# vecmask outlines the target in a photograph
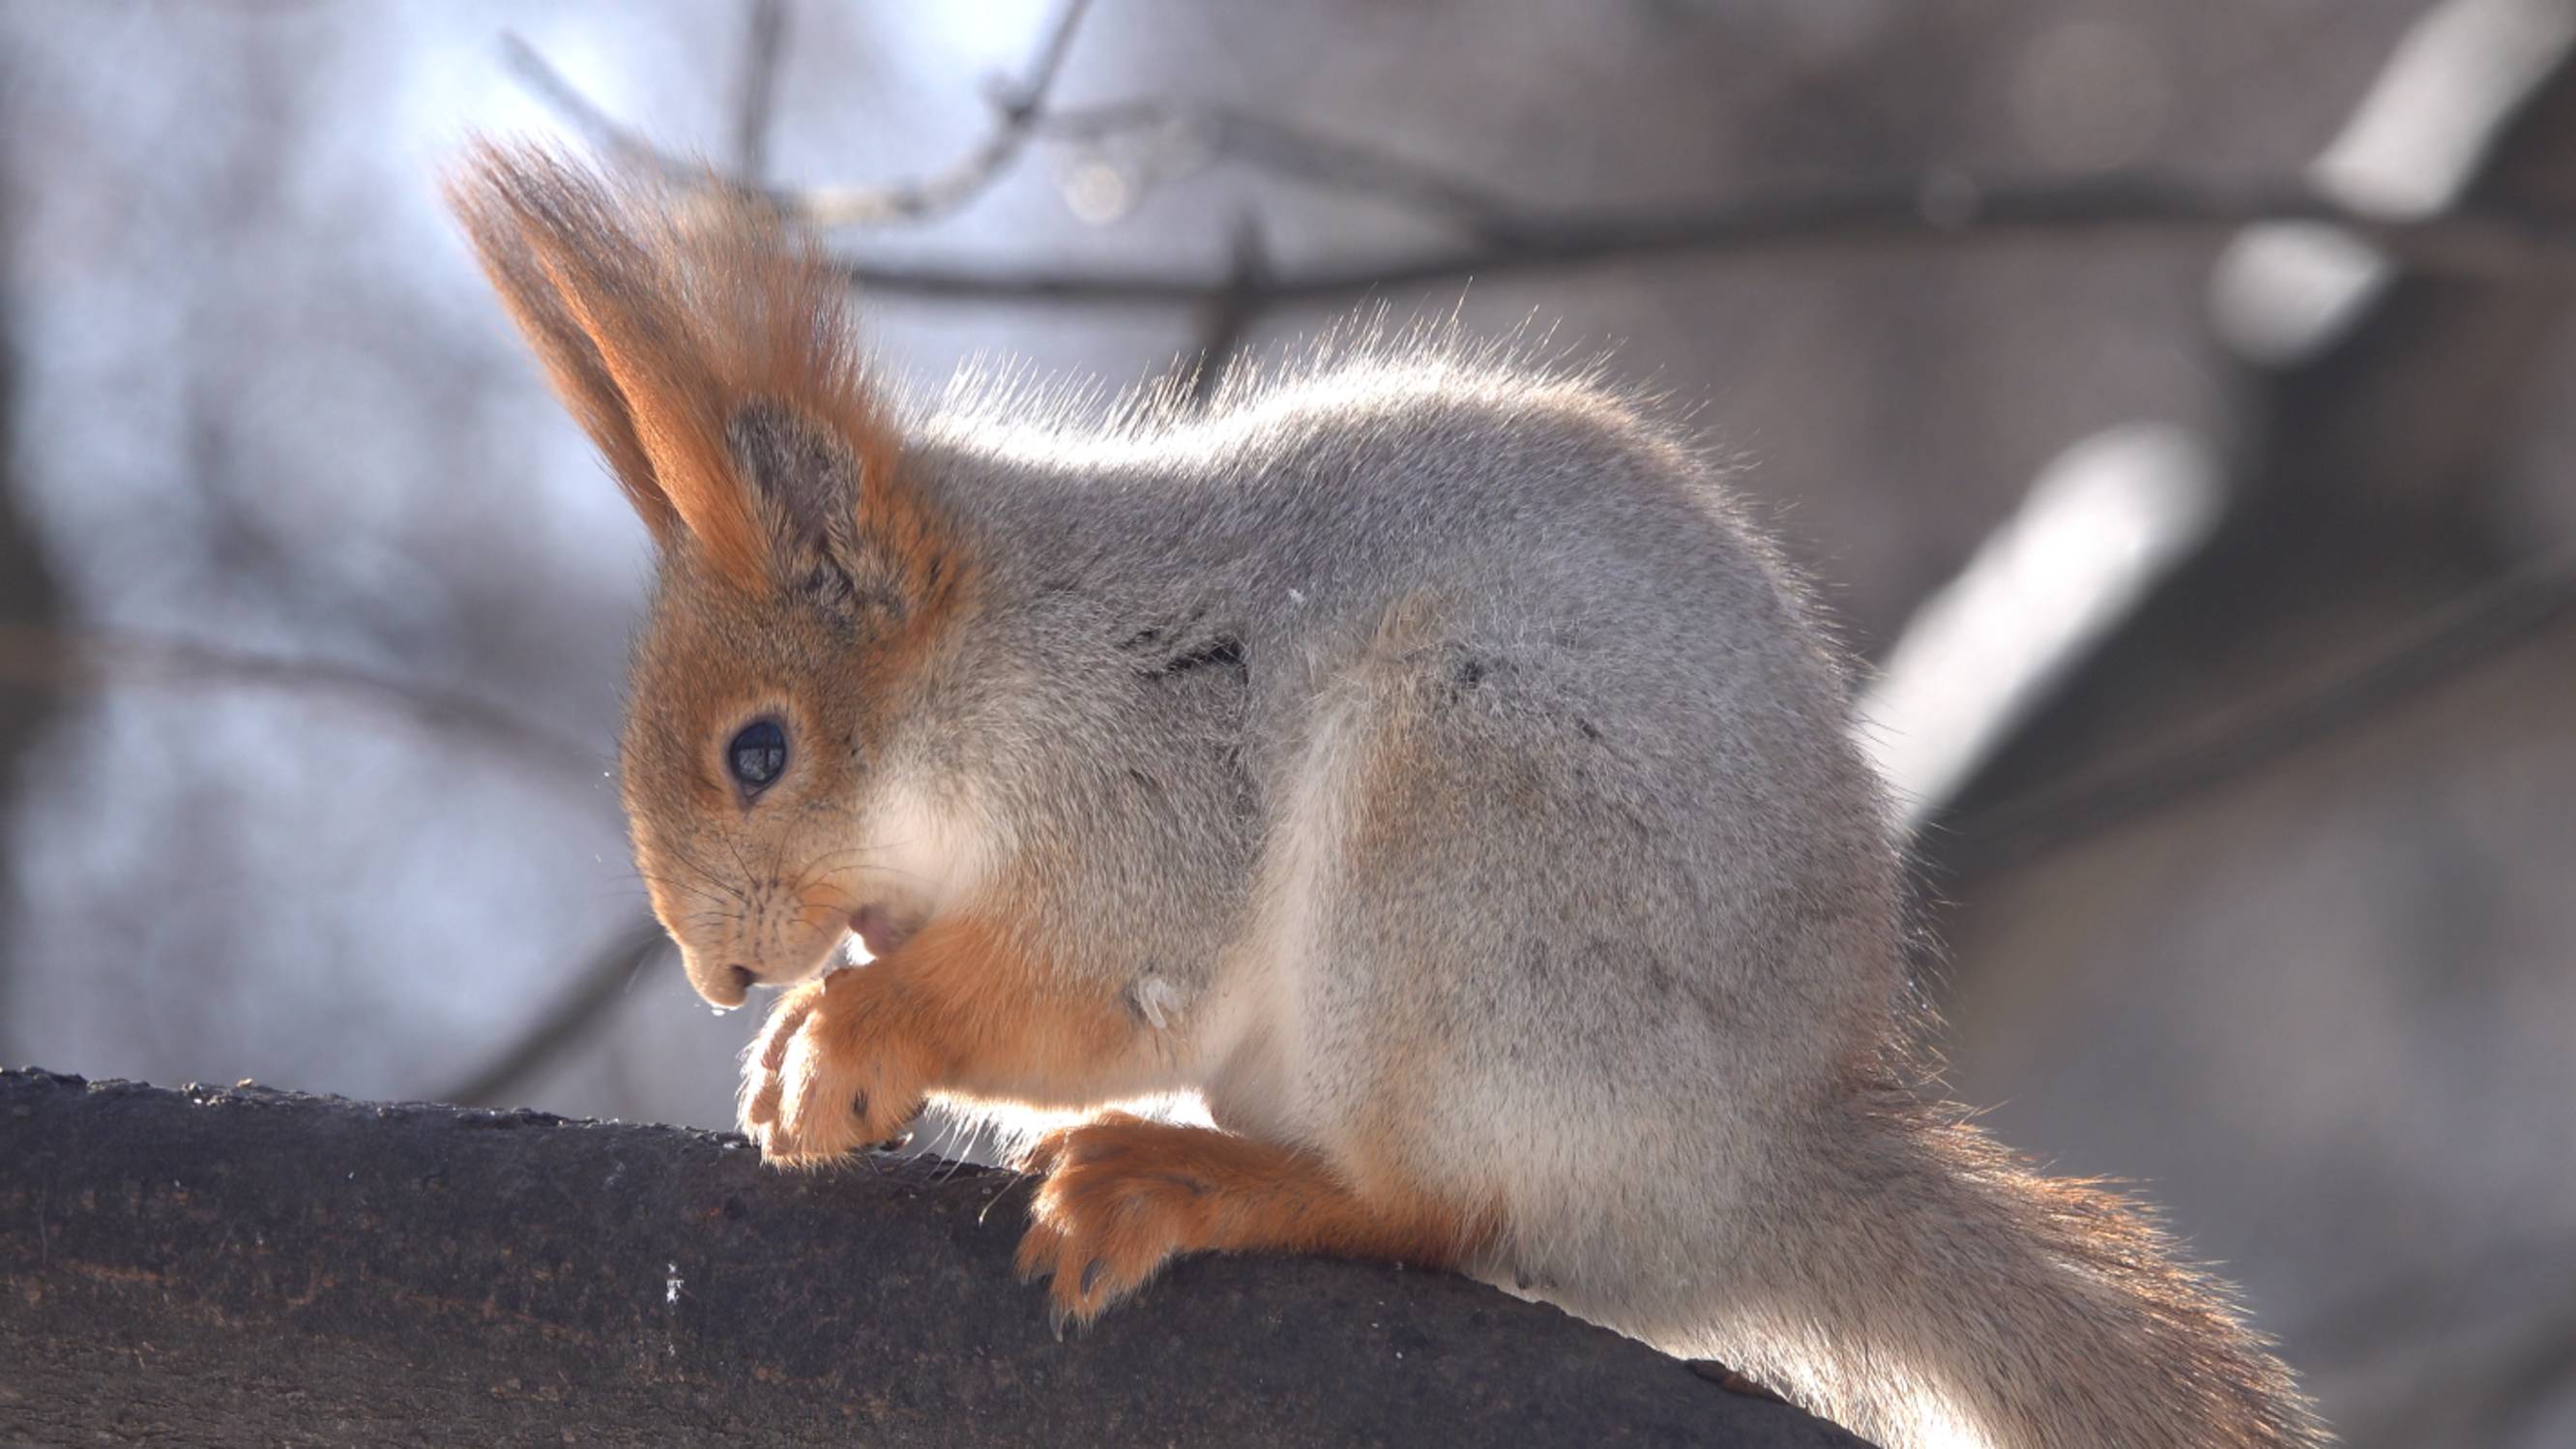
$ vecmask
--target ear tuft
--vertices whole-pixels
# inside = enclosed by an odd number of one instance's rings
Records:
[[[447,179],[446,193],[489,280],[547,372],[558,395],[599,448],[615,478],[658,542],[667,546],[680,520],[659,484],[617,380],[600,349],[558,285],[559,268],[545,253],[564,250],[580,229],[570,224],[570,214],[580,209],[602,210],[596,186],[554,157],[533,149],[511,152],[487,141],[475,143],[462,166]]]
[[[885,573],[888,586],[910,591],[952,574],[931,510],[899,478],[899,431],[870,378],[847,302],[847,282],[807,238],[790,234],[766,207],[717,183],[684,195],[636,181],[614,181],[542,147],[479,143],[469,154],[448,191],[485,268],[570,409],[594,439],[635,508],[666,549],[685,531],[721,574],[750,591],[769,592],[801,582],[827,544],[843,568]],[[783,454],[751,433],[807,440]],[[791,429],[756,420],[794,419]]]

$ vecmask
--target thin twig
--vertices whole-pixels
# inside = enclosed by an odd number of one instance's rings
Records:
[[[1192,399],[1203,406],[1213,399],[1236,359],[1255,314],[1268,266],[1266,248],[1257,215],[1248,211],[1235,222],[1227,290],[1209,303],[1201,321],[1201,339],[1189,377]]]
[[[581,132],[596,147],[619,161],[655,171],[673,184],[693,188],[706,184],[712,171],[705,164],[665,154],[596,105],[516,33],[504,31],[499,41],[503,67],[542,102]]]
[[[1026,78],[995,100],[995,125],[966,156],[936,174],[908,181],[802,189],[768,186],[756,155],[737,134],[737,165],[728,180],[739,191],[764,197],[780,214],[818,227],[926,220],[956,211],[1001,175],[1034,137],[1094,145],[1131,135],[1185,136],[1209,153],[1322,188],[1364,195],[1422,214],[1450,219],[1477,235],[1504,234],[1522,208],[1488,188],[1361,142],[1332,137],[1228,105],[1182,105],[1146,100],[1053,110],[1045,107],[1087,0],[1078,0],[1061,10]],[[505,31],[501,39],[503,65],[536,97],[607,153],[690,188],[706,184],[710,173],[704,163],[662,150],[586,96],[520,36]],[[772,48],[775,36],[756,30],[755,58],[765,34]]]
[[[971,202],[1014,163],[1033,135],[1090,0],[1063,0],[1024,77],[997,88],[989,97],[994,114],[990,127],[966,154],[945,167],[921,176],[889,183],[798,188],[770,187],[739,173],[720,179],[741,194],[760,197],[784,218],[818,228],[928,222],[950,214]],[[506,32],[502,38],[504,64],[525,86],[609,154],[690,188],[705,186],[713,173],[705,164],[665,153],[588,99],[518,35]]]
[[[754,0],[748,11],[743,67],[732,152],[736,174],[756,184],[767,174],[767,147],[774,113],[777,76],[787,27],[785,0]]]
[[[405,718],[428,733],[469,739],[579,785],[596,785],[604,768],[601,753],[477,698],[326,660],[282,658],[124,631],[66,630],[0,621],[0,680],[59,689],[91,689],[105,682],[242,685],[332,698]]]
[[[1015,161],[1031,137],[1090,0],[1064,0],[1025,78],[991,97],[995,112],[994,124],[979,144],[947,168],[913,180],[881,185],[834,186],[771,193],[783,216],[822,228],[928,221],[950,214],[973,200]]]

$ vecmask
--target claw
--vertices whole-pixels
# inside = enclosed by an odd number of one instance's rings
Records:
[[[1105,1259],[1095,1258],[1088,1263],[1082,1273],[1079,1291],[1081,1297],[1087,1300],[1091,1298],[1100,1280],[1109,1266]]]

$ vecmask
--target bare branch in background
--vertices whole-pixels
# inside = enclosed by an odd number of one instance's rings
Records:
[[[732,153],[736,174],[756,183],[767,174],[767,145],[774,117],[777,77],[787,26],[785,0],[755,0],[747,20],[744,63]]]
[[[1387,203],[1418,216],[1440,219],[1482,238],[1499,239],[1511,234],[1528,208],[1481,184],[1361,142],[1326,136],[1301,126],[1225,105],[1188,105],[1141,100],[1052,112],[1037,119],[1036,130],[1049,139],[1094,146],[1142,138],[1206,160],[1229,160],[1315,187]]]
[[[820,228],[934,220],[962,208],[1005,173],[1033,137],[1094,146],[1142,137],[1208,157],[1234,160],[1321,188],[1366,196],[1424,215],[1445,218],[1478,235],[1504,235],[1523,208],[1483,186],[1367,144],[1333,137],[1227,105],[1186,105],[1147,100],[1051,110],[1045,106],[1088,1],[1076,0],[1059,11],[1024,79],[991,98],[997,114],[993,129],[967,155],[940,172],[908,181],[798,189],[767,186],[761,154],[737,131],[732,179],[742,191],[764,197],[783,216]],[[595,104],[520,36],[505,31],[501,39],[503,64],[529,91],[606,153],[691,187],[707,183],[706,164],[664,151]],[[774,4],[762,7],[779,18],[755,25],[751,55],[774,55],[784,16]]]
[[[548,1068],[572,1054],[610,1024],[615,1006],[632,981],[670,948],[670,939],[658,921],[649,916],[623,926],[572,975],[563,995],[515,1039],[469,1075],[437,1093],[435,1099],[467,1105],[507,1105],[521,1099],[525,1089]]]
[[[2576,256],[2576,217],[2558,211],[2470,205],[2430,212],[2372,206],[2309,181],[2254,182],[2138,175],[2036,180],[1980,179],[1958,174],[1752,198],[1704,207],[1603,214],[1523,209],[1477,183],[1376,149],[1227,107],[1189,107],[1142,101],[1049,112],[1043,106],[1084,7],[1074,2],[1060,11],[1025,82],[998,100],[995,129],[961,161],[923,178],[883,185],[780,189],[739,173],[723,180],[796,220],[822,227],[930,220],[960,210],[1004,173],[1034,135],[1092,144],[1147,132],[1182,133],[1209,152],[1311,185],[1372,197],[1468,231],[1467,244],[1271,273],[1248,299],[1254,308],[1525,271],[1661,259],[1702,259],[2052,239],[2098,242],[2219,240],[2255,224],[2307,225],[2340,233],[2427,272],[2500,276]],[[953,299],[1205,306],[1244,297],[1231,274],[1174,275],[1169,269],[994,269],[852,262],[852,280],[880,294]],[[516,36],[504,36],[505,61],[531,90],[610,154],[694,187],[715,173],[661,151],[590,101]]]
[[[988,95],[996,113],[992,130],[965,156],[941,171],[907,181],[878,185],[846,185],[774,193],[784,215],[812,226],[831,227],[935,220],[967,205],[1015,162],[1033,134],[1090,0],[1063,0],[1025,77]]]
[[[534,95],[586,137],[598,150],[622,162],[654,171],[675,184],[688,187],[704,186],[713,172],[709,166],[665,154],[591,102],[522,38],[505,30],[499,40],[503,66]]]
[[[964,156],[936,172],[897,182],[798,189],[768,187],[739,170],[723,181],[745,194],[763,198],[784,218],[821,228],[927,222],[948,215],[972,201],[1015,162],[1033,134],[1090,0],[1063,0],[1024,78],[996,87],[988,97],[996,114],[989,130]],[[608,153],[690,187],[705,185],[712,173],[707,166],[666,153],[589,100],[520,37],[504,33],[504,64],[535,94]]]
[[[235,685],[325,697],[403,719],[426,733],[471,742],[579,786],[596,786],[604,767],[604,754],[475,697],[331,661],[264,656],[181,640],[99,629],[60,630],[0,622],[0,679],[58,689],[89,689],[106,682],[184,685]]]
[[[604,766],[601,754],[472,697],[432,690],[418,684],[327,661],[285,659],[241,653],[183,641],[93,630],[66,632],[0,621],[0,680],[56,688],[87,688],[111,680],[122,683],[246,686],[327,697],[398,716],[431,735],[483,744],[521,764],[535,763],[597,799]],[[572,975],[564,996],[483,1066],[439,1094],[441,1099],[465,1103],[500,1102],[607,1025],[618,996],[669,942],[659,923],[648,916],[620,927],[606,945]]]
[[[1344,300],[1392,289],[1614,263],[1822,256],[1941,245],[1991,245],[2054,239],[2092,242],[2213,241],[2255,224],[2305,224],[2344,230],[2430,273],[2504,276],[2547,262],[2576,258],[2576,226],[2553,214],[2468,210],[2412,219],[2371,214],[2298,185],[2248,186],[2141,176],[2061,182],[1884,186],[1768,198],[1668,213],[1516,219],[1494,241],[1279,271],[1264,283],[1258,297],[1265,304]],[[1159,269],[971,268],[853,260],[846,263],[852,281],[879,295],[958,300],[1116,304],[1204,305],[1229,290],[1227,277]]]
[[[1214,397],[1237,358],[1256,313],[1269,262],[1258,216],[1248,211],[1237,219],[1234,230],[1228,288],[1204,308],[1197,355],[1188,375],[1192,399],[1203,405]]]

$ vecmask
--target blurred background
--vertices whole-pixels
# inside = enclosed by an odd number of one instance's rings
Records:
[[[1749,469],[1740,486],[1818,584],[1872,673],[1863,734],[1897,785],[1921,869],[1924,982],[1948,1019],[1949,1081],[2005,1138],[2066,1170],[2139,1179],[2200,1255],[2223,1262],[2354,1445],[2576,1445],[2576,361],[2576,0],[1514,0],[881,4],[0,0],[0,1060],[163,1082],[240,1079],[366,1097],[437,1097],[722,1127],[749,1016],[713,1017],[654,946],[609,778],[624,646],[651,564],[648,542],[519,347],[440,207],[435,176],[471,131],[556,133],[642,167],[704,161],[817,225],[852,262],[892,371],[924,392],[979,357],[1127,383],[1284,350],[1359,310],[1534,334],[1662,391]]]

